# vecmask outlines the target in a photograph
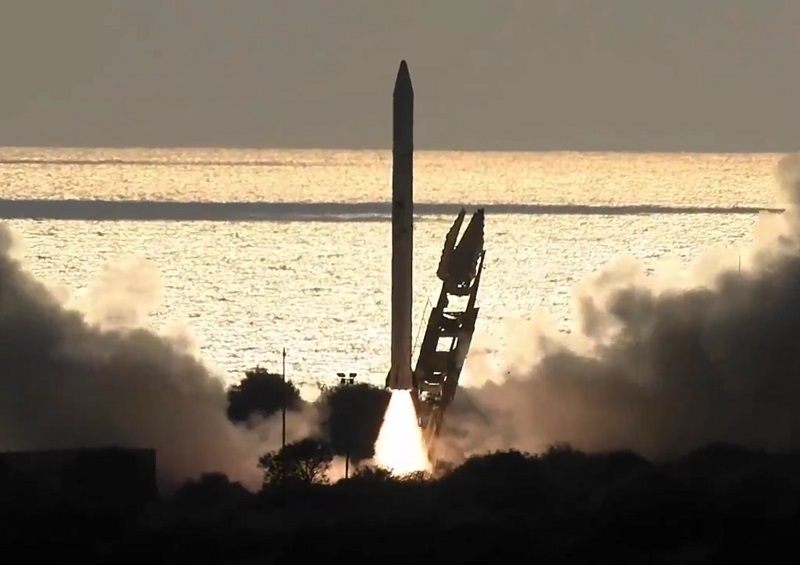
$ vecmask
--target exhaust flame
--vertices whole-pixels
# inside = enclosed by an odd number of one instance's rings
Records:
[[[400,475],[429,470],[430,466],[427,455],[427,451],[421,428],[418,424],[416,410],[409,390],[392,390],[382,426],[375,444],[375,459],[378,465],[385,468],[394,475]]]

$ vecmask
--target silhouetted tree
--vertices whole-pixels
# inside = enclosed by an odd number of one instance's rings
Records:
[[[429,473],[425,471],[415,471],[409,473],[403,474],[398,477],[398,481],[405,483],[412,483],[419,484],[428,481],[431,477]]]
[[[390,396],[386,389],[363,383],[349,385],[339,385],[335,387],[323,389],[319,402],[325,415],[322,424],[322,430],[336,455],[344,455],[349,454],[353,462],[371,458],[374,454],[374,445],[381,427]]]
[[[308,438],[288,444],[279,450],[268,454],[262,457],[259,462],[259,466],[264,470],[264,485],[269,486],[281,486],[289,484],[309,485],[313,483],[324,484],[328,483],[327,471],[329,470],[333,457],[333,453],[329,445],[315,438]]]
[[[625,481],[635,474],[651,468],[652,464],[641,456],[631,451],[617,451],[592,455],[591,470],[596,480],[602,485],[610,485],[620,481]]]
[[[666,467],[673,476],[683,479],[695,480],[699,478],[712,478],[717,482],[727,483],[731,479],[737,479],[743,472],[747,472],[759,467],[769,460],[769,456],[764,453],[750,450],[744,447],[725,443],[713,443],[708,445],[700,447],[681,459],[667,464]]]
[[[507,483],[512,480],[523,482],[534,474],[538,474],[540,466],[536,458],[527,453],[512,449],[505,451],[496,451],[492,453],[470,457],[460,466],[454,469],[447,477],[448,481],[463,482],[465,486],[471,486],[478,487],[484,480],[497,478],[498,482]]]
[[[392,474],[390,470],[377,466],[363,466],[356,470],[352,477],[353,480],[375,482],[393,482],[398,479]]]
[[[542,474],[550,484],[557,485],[562,489],[574,492],[592,488],[593,477],[591,471],[594,461],[586,454],[576,450],[568,443],[561,442],[552,445],[543,453],[537,456]]]
[[[245,499],[248,495],[248,491],[238,482],[231,482],[224,473],[208,473],[203,475],[197,480],[191,480],[181,486],[175,494],[175,499],[178,504],[191,508],[203,508],[233,501],[234,502]]]
[[[542,510],[551,502],[552,494],[543,478],[540,459],[514,449],[470,458],[440,481],[448,504],[458,505],[475,504],[489,509],[524,510],[535,508]],[[466,492],[470,493],[469,500],[463,496]]]
[[[245,372],[245,377],[238,383],[229,388],[227,395],[228,399],[228,417],[232,422],[245,423],[253,416],[268,417],[280,411],[285,405],[287,409],[297,409],[302,403],[298,389],[292,382],[284,382],[280,374],[271,373],[266,369],[258,366]]]

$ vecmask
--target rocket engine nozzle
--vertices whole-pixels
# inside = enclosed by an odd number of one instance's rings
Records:
[[[400,371],[396,371],[390,370],[385,383],[385,388],[393,390],[411,390],[415,388],[414,383],[413,374],[409,371],[409,376],[405,377]]]

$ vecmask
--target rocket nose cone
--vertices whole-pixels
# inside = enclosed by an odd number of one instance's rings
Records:
[[[411,81],[408,66],[405,60],[402,60],[399,67],[396,78],[395,87],[395,91],[399,88],[405,89],[409,89],[411,86]]]

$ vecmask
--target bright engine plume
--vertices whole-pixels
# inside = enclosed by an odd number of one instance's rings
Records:
[[[388,470],[394,475],[398,476],[431,469],[421,428],[418,426],[416,410],[409,390],[392,390],[390,400],[385,413],[384,420],[375,445],[375,459],[378,465]]]

